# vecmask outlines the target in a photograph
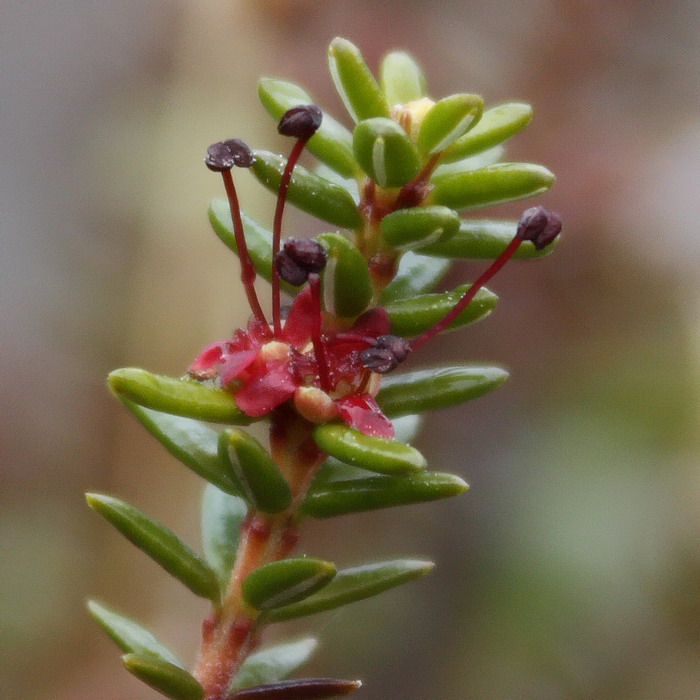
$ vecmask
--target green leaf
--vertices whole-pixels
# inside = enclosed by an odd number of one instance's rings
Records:
[[[442,162],[449,163],[483,151],[501,143],[521,130],[530,123],[532,116],[532,107],[527,104],[514,102],[505,104],[488,109],[483,114],[478,124],[466,134],[456,141],[442,154]]]
[[[154,374],[139,368],[123,368],[112,371],[108,376],[109,388],[122,400],[127,400],[144,407],[163,412],[210,422],[246,425],[256,420],[243,413],[238,407],[233,394],[223,389],[212,387],[194,380],[173,378]]]
[[[151,656],[144,656],[137,654],[126,654],[122,658],[125,667],[129,672],[154,689],[172,700],[203,700],[205,693],[203,688],[191,674],[175,665]]]
[[[270,282],[272,275],[272,232],[257,222],[242,211],[241,216],[249,256],[257,273],[264,279]],[[216,199],[211,202],[208,213],[209,219],[215,233],[224,244],[238,256],[238,250],[228,201],[224,199]],[[295,295],[300,289],[281,280],[282,288],[290,295]]]
[[[365,61],[359,49],[348,40],[338,37],[331,42],[328,51],[328,59],[331,76],[338,92],[347,110],[355,122],[374,117],[390,117],[390,112],[386,99]]]
[[[256,569],[245,578],[242,585],[242,594],[246,603],[257,610],[265,611],[302,601],[329,584],[336,574],[336,567],[330,562],[308,557],[299,557],[272,562]]]
[[[290,487],[274,460],[255,438],[242,430],[232,428],[222,431],[219,443],[219,455],[227,467],[232,478],[239,483],[244,494],[256,509],[268,513],[275,513],[283,511],[290,505],[292,497]]]
[[[465,210],[522,199],[546,192],[554,184],[555,176],[544,166],[525,163],[499,163],[477,170],[471,170],[461,173],[442,175],[433,179],[434,188],[428,198],[428,203],[445,205],[457,210]]]
[[[382,187],[399,187],[414,179],[420,171],[421,163],[417,149],[399,124],[389,118],[378,117],[361,121],[356,127],[353,134],[353,150],[356,159],[366,174]]]
[[[94,600],[87,600],[87,607],[91,616],[107,633],[124,652],[138,654],[143,656],[150,655],[184,669],[183,664],[171,650],[157,639],[151,632],[133,620]]]
[[[359,689],[362,685],[361,681],[356,681],[328,678],[306,678],[293,680],[274,682],[238,691],[229,700],[309,700],[314,699],[319,700],[347,695]]]
[[[277,622],[330,610],[370,597],[419,577],[427,575],[434,566],[432,562],[408,559],[399,559],[350,568],[339,571],[333,581],[320,591],[303,601],[269,611],[265,616],[266,621]]]
[[[358,173],[359,169],[352,152],[352,135],[347,129],[324,111],[321,125],[306,145],[309,151],[326,164],[345,177],[355,177]],[[286,111],[293,107],[315,103],[311,96],[302,88],[288,81],[266,78],[262,78],[258,85],[258,95],[265,109],[278,122]]]
[[[433,289],[447,271],[451,263],[446,260],[428,257],[409,251],[401,256],[397,273],[393,280],[384,290],[379,300],[383,306],[400,299],[409,298],[429,291]]]
[[[423,470],[427,463],[422,454],[413,447],[394,440],[366,435],[342,423],[328,423],[314,427],[314,440],[321,449],[342,462],[374,471],[383,474],[408,474]]]
[[[396,418],[392,421],[395,431],[395,439],[401,442],[408,443],[412,442],[416,436],[421,426],[422,420],[422,416],[418,415],[408,415]]]
[[[338,185],[308,170],[300,165],[296,165],[292,175],[288,192],[288,200],[298,208],[316,217],[344,228],[355,228],[361,224],[361,218],[351,194]],[[275,194],[277,193],[286,164],[286,158],[268,151],[254,150],[255,161],[251,169],[260,182]]]
[[[426,255],[446,258],[495,259],[502,253],[514,237],[517,229],[517,221],[491,220],[462,220],[459,231],[448,240],[439,241],[421,249],[421,254]],[[553,251],[559,238],[552,244],[547,246],[541,250],[537,250],[531,241],[523,241],[514,255],[514,259],[532,259],[548,255]]]
[[[483,100],[479,95],[465,94],[456,94],[441,99],[431,107],[425,115],[421,124],[417,139],[418,146],[422,151],[431,155],[444,150],[463,135],[480,120],[483,110]]]
[[[341,317],[355,317],[364,311],[370,303],[373,293],[371,278],[366,260],[353,243],[345,236],[339,233],[326,233],[318,236],[317,240],[324,248],[327,254],[327,263],[322,273],[324,304],[327,311]]]
[[[332,481],[338,481],[367,478],[367,470],[346,464],[332,457],[328,457],[322,464],[312,482],[311,490],[319,486]]]
[[[390,316],[392,333],[404,337],[416,336],[428,329],[443,318],[458,302],[470,288],[470,284],[460,286],[449,292],[422,295],[393,302],[385,307]],[[485,318],[495,307],[498,300],[497,296],[486,288],[481,288],[473,299],[448,328],[452,330]]]
[[[436,472],[424,472],[403,477],[378,476],[355,479],[314,482],[302,507],[302,514],[317,518],[324,518],[379,509],[438,500],[458,495],[467,489],[468,485],[461,479],[455,475]]]
[[[209,484],[204,488],[202,508],[201,523],[203,553],[208,564],[216,573],[223,591],[228,583],[235,560],[242,525],[247,513],[247,504],[241,498],[225,493],[213,485]]]
[[[449,163],[440,163],[433,172],[432,179],[438,179],[444,175],[455,174],[471,170],[476,170],[499,163],[502,160],[505,150],[503,146],[499,145],[475,155]]]
[[[419,65],[411,55],[403,51],[394,51],[387,54],[382,61],[380,69],[380,83],[389,106],[402,105],[420,99],[426,95],[426,82],[425,77]]]
[[[203,560],[199,557],[170,530],[134,507],[119,499],[98,493],[86,493],[87,504],[101,515],[134,544],[162,566],[166,571],[179,580],[195,594],[209,599],[217,605],[219,601],[219,587],[215,574]]]
[[[230,494],[239,494],[238,486],[230,479],[218,454],[218,432],[195,420],[146,408],[124,399],[124,404],[139,421],[170,453],[198,475]]]
[[[453,406],[480,396],[501,385],[508,377],[508,373],[501,368],[490,366],[477,366],[464,365],[450,367],[434,368],[389,376],[383,380],[381,389],[376,398],[384,413],[390,417],[419,413],[431,410]]]
[[[380,229],[383,240],[389,246],[403,251],[422,247],[448,239],[458,231],[460,224],[460,219],[457,213],[448,207],[436,206],[429,206],[398,210],[383,217],[380,223]]]
[[[357,206],[359,203],[360,198],[358,180],[354,179],[345,178],[321,162],[314,168],[314,172],[318,175],[330,181],[346,190],[352,197]]]
[[[284,679],[307,662],[316,649],[318,644],[317,640],[311,636],[291,642],[283,643],[257,652],[248,657],[243,663],[234,680],[230,690],[238,690],[266,683],[274,682]]]

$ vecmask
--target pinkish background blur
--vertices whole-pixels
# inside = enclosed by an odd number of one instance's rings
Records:
[[[465,90],[483,94],[491,103],[517,97],[534,103],[537,118],[508,148],[508,158],[546,163],[560,179],[540,202],[563,213],[567,232],[555,256],[536,263],[513,264],[492,286],[503,301],[490,320],[437,342],[431,351],[445,359],[490,360],[512,369],[508,385],[478,402],[432,415],[418,443],[435,468],[464,474],[473,490],[455,501],[308,525],[308,551],[346,564],[396,554],[433,556],[439,565],[432,577],[372,600],[279,631],[316,630],[323,641],[310,673],[364,678],[367,700],[696,700],[700,695],[700,439],[698,435],[700,99],[700,6],[692,0],[570,0],[566,1],[402,0],[109,1],[4,0],[0,5],[0,279],[2,420],[0,454],[0,698],[29,700],[144,700],[159,697],[123,672],[116,649],[84,612],[83,599],[92,594],[143,620],[188,659],[193,659],[204,606],[84,507],[83,490],[106,490],[121,495],[196,543],[200,482],[158,448],[108,396],[103,379],[110,368],[133,364],[177,376],[201,347],[244,321],[235,261],[208,229],[205,207],[221,186],[200,162],[209,142],[236,135],[260,147],[281,145],[255,94],[261,73],[300,81],[338,116],[342,113],[325,66],[325,46],[335,34],[360,44],[373,68],[387,49],[406,47],[424,64],[434,97]],[[242,186],[241,198],[250,214],[271,221],[271,197],[251,180]],[[480,265],[463,265],[447,283],[472,277]],[[304,228],[310,219],[298,214],[289,217],[287,231]],[[492,211],[517,216],[518,205]]]

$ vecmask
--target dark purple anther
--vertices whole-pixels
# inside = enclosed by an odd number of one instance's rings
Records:
[[[282,249],[275,258],[275,264],[281,278],[296,287],[306,282],[309,274],[320,272],[326,265],[327,257],[323,247],[314,239],[288,239]]]
[[[401,337],[393,335],[384,335],[377,338],[377,347],[385,348],[391,351],[397,362],[399,363],[403,362],[411,351],[411,345],[409,341]]]
[[[399,363],[389,348],[383,348],[375,346],[366,349],[359,353],[359,357],[362,364],[366,369],[379,374],[384,374],[389,372],[395,368]]]
[[[293,260],[310,273],[318,273],[325,267],[327,260],[327,256],[325,250],[319,242],[313,239],[288,239],[284,244],[283,251]]]
[[[314,104],[292,107],[282,117],[278,125],[278,131],[281,135],[294,137],[300,139],[307,140],[316,132],[320,125],[322,120],[322,112],[318,106]]]
[[[283,249],[275,256],[275,265],[281,279],[294,286],[299,286],[305,283],[308,278],[309,272],[292,259]]]
[[[222,172],[230,170],[234,167],[250,167],[254,161],[254,157],[251,151],[245,143],[238,139],[230,139],[226,141],[214,143],[208,147],[206,156],[204,161],[208,168],[216,172]]]
[[[204,161],[208,168],[216,172],[221,172],[232,169],[235,164],[233,155],[227,145],[222,142],[218,142],[209,146],[207,150],[207,154]]]
[[[250,148],[241,140],[236,138],[225,140],[224,143],[230,151],[233,157],[234,163],[237,167],[244,168],[248,168],[253,165],[255,158]]]
[[[528,209],[523,213],[518,223],[516,235],[520,240],[527,240],[532,241],[536,248],[540,250],[550,244],[560,233],[562,226],[561,218],[556,212],[546,210],[543,206],[536,206]]]
[[[368,348],[360,353],[360,360],[365,368],[377,373],[382,374],[387,373],[395,368],[406,359],[412,348],[410,342],[398,336],[392,335],[384,335],[377,338],[376,344],[372,347]]]

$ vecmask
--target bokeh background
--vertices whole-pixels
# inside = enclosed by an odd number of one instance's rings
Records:
[[[194,658],[204,606],[84,507],[83,490],[114,491],[197,543],[199,482],[140,431],[105,390],[104,376],[113,367],[133,364],[177,376],[201,347],[243,322],[246,314],[237,285],[237,264],[208,229],[205,206],[221,187],[200,162],[209,142],[236,135],[258,146],[282,148],[272,124],[256,101],[256,78],[263,74],[298,80],[336,114],[342,113],[325,67],[325,46],[337,34],[359,43],[373,68],[389,48],[408,47],[425,66],[434,97],[465,90],[483,94],[490,103],[518,97],[534,104],[537,118],[508,145],[508,158],[544,163],[559,175],[556,187],[539,201],[563,213],[567,232],[554,257],[511,265],[492,286],[503,300],[490,320],[435,343],[429,352],[443,360],[491,360],[513,371],[508,385],[479,401],[431,416],[418,443],[436,468],[465,475],[473,490],[456,500],[308,525],[308,551],[346,564],[400,553],[434,557],[439,567],[429,578],[342,611],[303,622],[323,639],[310,673],[364,678],[362,697],[377,700],[696,700],[700,695],[700,439],[698,435],[700,102],[700,8],[695,0],[534,0],[529,2],[474,0],[99,0],[1,0],[0,5],[0,312],[2,417],[0,455],[0,698],[31,700],[144,700],[159,697],[122,671],[116,650],[84,612],[83,599],[91,593],[145,621],[189,660]],[[272,219],[271,197],[251,181],[240,186],[246,209],[264,222]],[[318,231],[306,216],[291,214],[287,231]],[[481,266],[458,265],[446,286],[471,277]],[[492,215],[518,215],[519,205],[495,209]]]

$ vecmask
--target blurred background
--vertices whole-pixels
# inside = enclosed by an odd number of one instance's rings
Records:
[[[430,351],[443,360],[487,360],[510,368],[512,380],[480,401],[430,416],[418,444],[436,469],[463,474],[473,489],[457,500],[307,525],[307,551],[346,564],[398,554],[433,557],[439,566],[429,578],[366,602],[277,631],[280,639],[312,628],[323,640],[309,673],[364,679],[367,700],[586,700],[696,700],[700,695],[700,439],[698,435],[700,100],[700,7],[692,0],[532,0],[382,0],[138,0],[0,0],[0,312],[2,417],[0,450],[0,697],[28,700],[145,700],[160,697],[123,672],[116,649],[84,612],[83,599],[92,594],[147,623],[189,661],[194,659],[205,607],[86,508],[81,492],[102,489],[133,502],[196,544],[200,482],[159,448],[107,394],[103,377],[114,367],[132,364],[178,376],[201,347],[245,321],[236,262],[209,230],[205,210],[221,183],[201,165],[207,144],[236,135],[257,147],[284,148],[255,95],[260,74],[298,80],[332,113],[343,114],[326,69],[325,48],[336,34],[358,43],[374,69],[387,49],[407,48],[423,63],[435,98],[460,90],[481,93],[491,103],[517,98],[535,105],[535,122],[508,144],[507,159],[543,162],[559,176],[556,188],[538,201],[564,215],[566,233],[554,257],[511,265],[492,286],[502,299],[490,320],[436,342]],[[256,183],[239,178],[244,208],[264,222],[272,219],[272,199]],[[290,210],[286,231],[318,231],[318,223]],[[446,286],[474,277],[482,265],[457,265]],[[523,206],[492,209],[490,216],[517,216]]]

